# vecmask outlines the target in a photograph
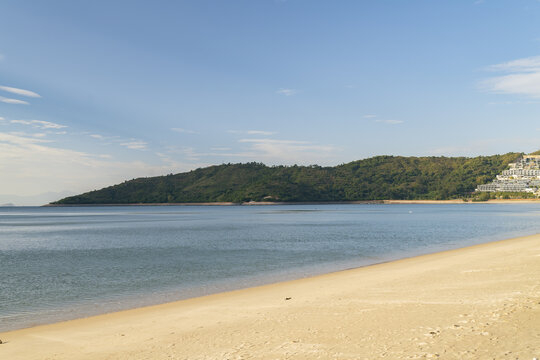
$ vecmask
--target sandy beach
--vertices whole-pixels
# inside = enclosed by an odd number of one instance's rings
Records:
[[[10,332],[0,333],[0,359],[250,359],[435,359],[531,359],[540,357],[540,234],[417,257],[314,277],[225,293]]]
[[[461,199],[439,200],[382,200],[381,202],[385,204],[487,204],[522,204],[539,203],[540,199],[536,198],[528,198],[526,199],[490,199],[486,201],[476,202],[470,201],[472,200],[464,201]]]

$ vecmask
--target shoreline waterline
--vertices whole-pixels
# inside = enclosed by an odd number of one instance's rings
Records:
[[[343,267],[336,270],[325,271],[324,269],[332,268],[332,265],[323,266],[318,270],[311,269],[303,275],[301,271],[295,272],[296,276],[291,277],[291,275],[286,273],[281,275],[271,274],[265,277],[258,276],[248,280],[244,279],[241,283],[236,285],[228,284],[220,286],[213,290],[209,290],[200,289],[192,291],[193,296],[188,295],[167,300],[163,300],[172,297],[167,293],[160,294],[161,299],[154,294],[141,301],[141,305],[129,306],[130,302],[125,302],[119,309],[111,311],[95,312],[86,313],[80,310],[73,315],[57,321],[47,322],[36,321],[35,325],[4,330],[0,330],[0,334],[19,331],[68,322],[93,318],[123,312],[155,307],[219,295],[224,295],[229,293],[288,283],[332,275],[350,271],[402,261],[464,249],[505,241],[513,240],[515,238],[511,238],[461,247],[417,254],[413,254],[409,256],[399,257],[373,262],[368,262],[364,265],[359,265],[347,267]]]
[[[0,209],[0,270],[4,279],[0,284],[0,293],[5,295],[0,300],[0,332],[196,297],[220,292],[302,278],[496,240],[540,233],[540,208],[535,204],[503,205],[448,205],[402,204],[398,206],[360,205],[319,205],[235,207],[172,207],[6,208]]]
[[[425,257],[443,255],[447,253],[458,252],[465,249],[479,248],[493,244],[517,240],[522,238],[537,237],[540,239],[540,233],[529,235],[493,241],[449,249],[390,259],[378,262],[368,263],[364,265],[355,266],[327,272],[322,271],[318,273],[295,278],[258,283],[254,285],[242,287],[230,287],[228,290],[227,287],[220,291],[206,293],[199,295],[176,299],[171,301],[157,302],[135,307],[129,307],[114,311],[109,311],[86,316],[76,317],[64,320],[27,327],[4,331],[0,331],[0,335],[4,333],[19,331],[68,322],[93,318],[117,313],[121,313],[141,309],[157,307],[188,301],[194,301],[214,296],[220,296],[233,293],[282,284],[294,283],[294,282],[331,276],[345,272],[355,271],[371,267],[375,267],[393,263],[412,261],[421,259]]]
[[[267,347],[257,336],[249,335],[246,321],[262,332],[265,326],[280,328],[283,334],[265,333],[273,343],[291,337],[290,344],[302,343],[302,337],[318,337],[286,320],[291,316],[301,323],[316,323],[321,332],[335,330],[335,325],[324,323],[335,318],[328,310],[364,319],[362,325],[350,324],[352,332],[374,331],[372,341],[388,341],[378,330],[381,319],[393,320],[385,326],[392,329],[395,322],[404,316],[403,311],[410,306],[417,316],[403,320],[399,327],[410,327],[427,334],[429,329],[436,334],[416,343],[414,348],[440,347],[436,340],[444,335],[448,338],[445,346],[460,339],[455,336],[472,316],[490,318],[491,325],[484,325],[485,329],[474,330],[472,336],[485,340],[482,334],[505,329],[491,329],[508,320],[508,307],[513,306],[520,311],[540,313],[540,306],[532,305],[540,294],[534,286],[540,278],[537,258],[540,254],[540,234],[497,241],[402,259],[300,279],[236,290],[189,299],[8,332],[0,333],[0,337],[6,344],[0,345],[0,354],[11,355],[10,359],[37,358],[31,351],[18,352],[30,345],[39,345],[34,352],[54,350],[57,359],[84,359],[101,354],[105,344],[105,354],[134,355],[136,350],[141,352],[140,358],[152,356],[142,339],[153,338],[152,344],[163,351],[173,343],[178,343],[178,354],[188,357],[200,357],[210,352],[217,358],[216,348],[201,349],[181,341],[195,335],[204,343],[215,340],[222,349],[221,340],[214,337],[221,333],[226,341],[228,335],[239,331],[247,337],[241,340],[256,343],[258,348],[245,352],[254,358],[275,356],[277,350]],[[448,331],[440,324],[432,324],[429,318],[418,319],[418,314],[431,315],[433,306],[446,313],[438,321],[449,320],[453,329]],[[66,336],[68,340],[79,339],[73,344],[59,344],[54,338]],[[521,323],[520,333],[530,331],[532,323]],[[320,342],[334,347],[343,343],[334,339],[331,344],[325,343],[323,337]],[[271,315],[286,323],[282,329]],[[82,346],[85,350],[78,355],[72,351]],[[127,347],[118,346],[126,339],[131,339]],[[96,349],[90,344],[94,341],[101,343]],[[498,351],[498,347],[488,340],[491,347]],[[484,307],[488,310],[485,315],[479,310]],[[369,319],[372,313],[377,313],[376,319]],[[346,324],[346,318],[334,315]],[[521,340],[531,341],[531,337],[524,336]],[[319,309],[320,314],[312,314],[313,309]],[[232,342],[239,347],[239,338]],[[447,354],[446,358],[460,358]],[[323,322],[317,322],[318,315]]]
[[[435,200],[373,200],[351,201],[321,202],[258,202],[254,201],[237,203],[231,202],[211,202],[189,203],[128,203],[124,204],[120,203],[104,204],[50,204],[40,205],[43,207],[102,207],[131,206],[265,206],[288,205],[348,205],[371,204],[377,205],[384,204],[487,204],[517,204],[540,203],[540,198],[526,198],[522,199],[491,199],[484,201],[463,201],[463,199]]]

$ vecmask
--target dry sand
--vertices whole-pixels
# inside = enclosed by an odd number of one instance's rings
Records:
[[[540,234],[449,251],[314,277],[209,296],[0,334],[0,360],[25,359],[359,359],[421,359],[425,358],[458,359],[527,359],[540,358]]]

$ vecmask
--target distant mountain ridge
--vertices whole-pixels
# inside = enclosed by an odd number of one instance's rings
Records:
[[[462,197],[474,191],[477,185],[490,181],[510,163],[521,157],[522,153],[509,153],[502,155],[482,156],[469,158],[465,157],[422,157],[378,156],[332,167],[310,166],[267,166],[261,163],[229,164],[217,165],[178,174],[135,179],[112,186],[78,195],[67,197],[53,203],[57,205],[116,204],[226,202],[238,203],[252,201],[296,202],[329,202],[383,200],[442,200]]]

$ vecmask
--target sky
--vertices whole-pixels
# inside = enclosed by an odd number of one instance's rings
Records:
[[[104,1],[57,1],[3,0],[0,10],[0,203],[39,204],[136,178],[182,172],[210,165],[253,161],[273,165],[335,165],[378,155],[429,156],[471,156],[540,150],[540,0],[356,1],[282,0]]]

